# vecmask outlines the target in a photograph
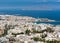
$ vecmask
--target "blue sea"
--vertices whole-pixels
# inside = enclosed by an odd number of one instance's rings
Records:
[[[60,10],[54,10],[50,11],[46,10],[19,10],[13,9],[15,10],[0,10],[0,14],[6,14],[11,15],[24,16],[29,16],[37,18],[46,18],[58,21],[60,21]],[[42,23],[54,24],[58,25],[59,24],[60,26],[60,22],[44,22]]]

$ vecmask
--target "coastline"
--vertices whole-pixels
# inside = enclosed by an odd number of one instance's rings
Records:
[[[35,42],[39,43],[43,43],[41,42],[45,43],[44,42],[44,39],[46,43],[48,40],[51,41],[53,40],[58,41],[60,42],[59,39],[60,41],[59,37],[60,39],[60,25],[46,24],[48,23],[44,24],[46,23],[36,23],[36,22],[40,22],[41,20],[41,22],[45,21],[46,22],[50,22],[48,21],[53,22],[57,22],[55,20],[45,19],[43,17],[43,21],[41,17],[40,19],[39,17],[39,19],[33,17],[25,16],[19,16],[11,15],[13,16],[9,15],[0,15],[0,39],[1,41],[0,42],[3,43],[1,42],[5,43],[3,42],[10,43],[10,42],[17,43],[21,43],[22,42],[27,43],[31,42],[32,43],[37,43]],[[37,41],[36,39],[37,37]],[[58,36],[58,37],[57,38],[57,36]],[[41,39],[41,40],[40,41],[40,39]],[[41,41],[42,39],[42,42]],[[40,21],[39,21],[39,20],[40,20]],[[34,22],[35,22],[35,23],[34,23]]]
[[[37,22],[60,22],[60,21],[53,20],[46,18],[35,18]],[[0,15],[1,16],[12,16],[15,17],[13,16],[20,17],[20,16],[16,15],[10,15],[6,14],[4,15]],[[27,16],[21,16],[22,17],[31,17],[33,19],[35,17]]]

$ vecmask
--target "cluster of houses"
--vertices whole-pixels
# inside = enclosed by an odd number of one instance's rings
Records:
[[[45,43],[43,41],[39,40],[39,38],[47,40],[58,40],[59,42],[60,38],[60,25],[44,24],[40,23],[41,24],[33,23],[33,21],[38,21],[34,18],[30,17],[25,16],[27,17],[23,16],[0,16],[0,43]]]

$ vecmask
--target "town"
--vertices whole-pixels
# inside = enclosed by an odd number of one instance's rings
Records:
[[[56,20],[51,20],[45,19],[47,20],[43,19],[40,19],[39,17],[39,19],[31,17],[25,16],[17,16],[11,15],[13,16],[9,15],[0,15],[0,43],[60,43],[60,25],[56,25],[48,24],[41,23],[37,24],[36,22],[41,21],[42,22],[46,21],[44,22],[52,22]]]

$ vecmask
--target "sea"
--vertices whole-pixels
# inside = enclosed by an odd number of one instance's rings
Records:
[[[28,16],[36,18],[47,18],[53,20],[60,21],[60,10],[21,10],[17,9],[19,10],[15,9],[11,9],[9,10],[0,10],[0,14],[3,15],[7,15],[5,14],[9,15],[13,15],[22,16]],[[56,25],[60,25],[60,22],[38,22],[41,23],[52,24]]]

